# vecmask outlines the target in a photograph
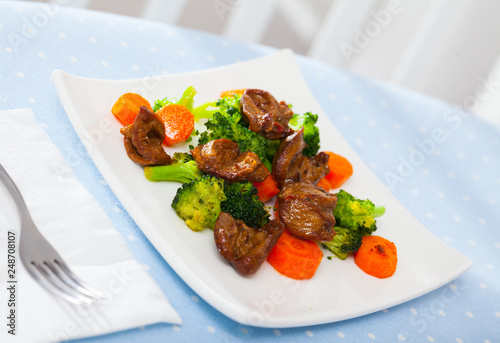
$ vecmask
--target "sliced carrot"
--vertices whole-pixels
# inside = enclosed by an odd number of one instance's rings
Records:
[[[312,278],[316,271],[323,257],[323,253],[316,242],[295,237],[286,230],[285,230],[267,257],[267,261],[280,273],[288,277],[299,280]]]
[[[329,160],[328,164],[331,171],[323,178],[322,178],[318,184],[322,187],[327,190],[339,188],[345,182],[352,176],[353,172],[353,168],[350,162],[345,158],[332,152],[327,151],[326,153],[329,155]],[[328,183],[330,188],[328,189]]]
[[[393,275],[396,270],[397,262],[397,250],[395,244],[385,238],[378,236],[364,236],[362,240],[362,245],[355,254],[355,258],[354,258],[356,265],[368,274],[380,278],[387,278]]]
[[[149,110],[153,111],[151,106],[149,102],[144,98],[140,95],[135,93],[126,93],[120,96],[113,106],[111,111],[120,121],[122,124],[127,125],[132,124],[136,116],[139,111],[141,106],[146,106]]]
[[[194,115],[185,106],[177,104],[170,104],[163,107],[155,113],[162,121],[165,126],[165,139],[163,143],[168,146],[174,145],[174,144],[186,141],[189,137],[194,128]]]
[[[246,89],[233,89],[235,90],[231,90],[225,91],[220,93],[220,97],[222,98],[224,97],[231,96],[231,97],[236,94],[237,95],[243,95],[243,94]]]
[[[277,195],[279,192],[279,190],[273,177],[270,173],[269,176],[262,182],[254,182],[253,185],[257,188],[258,194],[257,194],[259,198],[262,202],[265,202]]]

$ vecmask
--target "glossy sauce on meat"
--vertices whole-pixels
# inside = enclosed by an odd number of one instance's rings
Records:
[[[136,116],[133,123],[119,130],[124,136],[124,143],[127,154],[131,160],[144,166],[153,165],[164,165],[171,164],[173,161],[163,148],[162,143],[165,138],[165,128],[163,123],[154,113],[142,105],[139,112]]]
[[[281,189],[286,180],[299,181],[310,181],[315,185],[323,177],[329,173],[329,168],[328,163],[329,157],[326,153],[321,152],[316,155],[311,157],[307,157],[302,154],[305,144],[303,137],[303,129],[298,130],[288,136],[281,141],[273,160],[273,176]]]
[[[219,252],[241,275],[249,275],[254,274],[265,261],[270,251],[274,246],[284,230],[284,225],[279,219],[275,219],[259,229],[250,228],[242,220],[236,220],[229,214],[225,212],[221,212],[215,224],[214,231],[214,236],[216,245]]]
[[[264,166],[257,155],[253,152],[249,151],[241,153],[239,149],[238,144],[228,139],[218,139],[198,146],[191,151],[194,159],[199,169],[209,174],[234,181],[242,181],[247,180],[251,182],[261,182],[265,180],[270,173]]]
[[[309,181],[304,181],[294,182],[290,180],[286,182],[278,196],[279,216],[289,231],[295,236],[320,242],[331,241],[335,234],[334,226],[335,222],[333,211],[337,202],[337,197],[321,188],[315,186]]]
[[[240,100],[241,106],[241,111],[243,115],[243,119],[248,123],[251,130],[260,134],[270,140],[276,140],[285,137],[290,131],[288,125],[289,121],[293,115],[292,111],[284,101],[278,103],[276,99],[267,91],[255,89],[246,89]]]

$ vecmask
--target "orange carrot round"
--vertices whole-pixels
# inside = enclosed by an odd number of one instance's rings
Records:
[[[189,137],[194,128],[194,116],[191,111],[183,105],[175,104],[170,104],[163,107],[155,113],[162,121],[165,126],[165,135],[164,145],[171,146],[177,143],[186,141]]]
[[[285,230],[267,257],[267,261],[280,273],[288,277],[299,280],[312,278],[316,271],[323,257],[323,253],[316,242],[295,237],[286,230]]]
[[[324,152],[329,155],[329,160],[328,164],[331,172],[319,181],[318,185],[328,191],[331,189],[335,189],[340,187],[352,176],[353,172],[353,168],[350,162],[345,158],[332,152]],[[330,189],[327,189],[329,185]]]
[[[221,92],[220,95],[221,98],[229,96],[238,95],[243,95],[243,94],[246,89],[236,89],[232,90],[229,90]]]
[[[139,111],[141,106],[146,106],[149,110],[153,111],[151,106],[149,102],[144,98],[140,95],[135,93],[126,93],[120,96],[113,106],[111,111],[120,121],[122,124],[127,125],[132,124],[136,116]]]
[[[362,240],[362,245],[355,254],[354,258],[356,265],[366,273],[379,278],[387,278],[393,275],[396,270],[397,262],[397,250],[395,244],[385,238],[378,236],[364,236]]]
[[[277,195],[279,192],[279,190],[273,177],[270,173],[269,176],[262,182],[254,182],[253,184],[257,189],[258,193],[257,194],[259,198],[262,202],[265,202]]]

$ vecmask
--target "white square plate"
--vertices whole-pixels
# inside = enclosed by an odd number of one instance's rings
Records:
[[[185,282],[204,299],[223,314],[242,324],[265,327],[293,327],[333,322],[367,314],[399,304],[431,291],[451,281],[473,265],[470,259],[449,247],[434,236],[415,219],[377,178],[356,154],[328,119],[308,88],[296,63],[292,51],[284,50],[274,55],[225,67],[183,74],[128,80],[104,80],[83,78],[55,70],[53,80],[62,103],[76,131],[94,162],[111,188],[140,228],[159,252]],[[302,113],[309,111],[319,114],[322,150],[329,150],[349,158],[355,172],[343,188],[359,198],[369,198],[376,204],[386,206],[386,214],[378,220],[377,234],[395,242],[399,259],[396,273],[389,279],[377,279],[366,274],[355,265],[352,256],[344,261],[324,258],[314,277],[306,281],[296,281],[280,275],[266,262],[253,277],[242,277],[220,256],[215,246],[212,230],[194,233],[176,215],[170,205],[179,183],[152,183],[145,178],[142,167],[132,162],[127,156],[119,130],[121,126],[109,110],[119,96],[127,92],[140,93],[152,103],[156,99],[179,96],[191,84],[197,91],[195,106],[216,99],[221,91],[244,88],[260,88],[271,92],[276,98],[292,104],[295,112]],[[168,151],[185,150],[186,146],[182,145]]]

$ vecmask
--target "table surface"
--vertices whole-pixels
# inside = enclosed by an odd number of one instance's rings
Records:
[[[200,70],[252,59],[275,52],[272,48],[234,41],[210,34],[131,18],[52,5],[17,2],[1,2],[0,8],[0,110],[32,107],[36,117],[43,124],[52,140],[65,156],[79,178],[100,203],[126,240],[136,259],[149,271],[184,320],[182,325],[159,324],[98,337],[83,339],[77,342],[229,341],[300,341],[304,340],[362,342],[500,342],[500,195],[500,132],[494,127],[477,119],[463,111],[474,99],[494,90],[494,84],[463,100],[462,104],[447,104],[417,93],[355,75],[299,55],[297,60],[306,81],[330,119],[365,162],[411,213],[439,238],[474,261],[473,267],[451,283],[409,302],[376,313],[345,321],[317,326],[275,330],[244,326],[225,317],[196,295],[175,273],[153,247],[123,208],[85,152],[60,103],[50,78],[54,68],[78,75],[106,79],[123,79]],[[435,139],[437,133],[444,133],[444,139]]]

